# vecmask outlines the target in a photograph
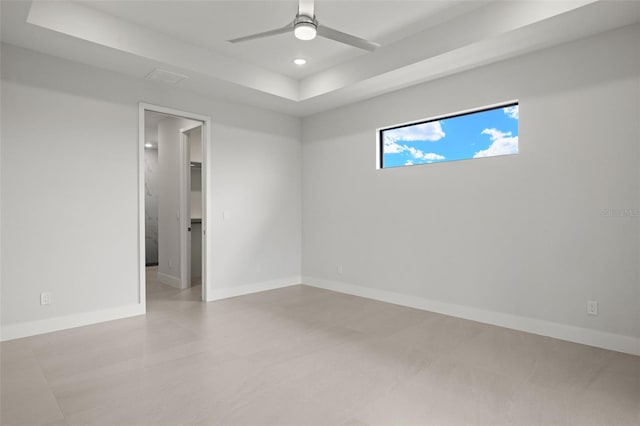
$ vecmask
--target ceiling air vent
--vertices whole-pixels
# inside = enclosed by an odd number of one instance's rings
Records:
[[[188,76],[173,72],[157,68],[144,77],[146,79],[171,85],[175,85],[184,80],[189,78]]]

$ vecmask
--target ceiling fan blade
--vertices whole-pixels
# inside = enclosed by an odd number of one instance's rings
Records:
[[[299,0],[298,13],[298,15],[302,15],[307,16],[313,18],[315,13],[314,0]]]
[[[366,50],[372,51],[381,46],[377,43],[373,42],[348,34],[339,31],[322,25],[317,25],[317,32],[320,36],[342,43]]]
[[[228,42],[233,43],[237,43],[257,39],[261,38],[268,37],[293,31],[294,29],[293,22],[283,27],[276,29],[250,35],[228,40]]]

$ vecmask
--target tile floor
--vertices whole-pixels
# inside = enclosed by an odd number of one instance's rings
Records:
[[[200,286],[182,292],[158,283],[153,269],[149,270],[147,315],[1,343],[1,425],[20,425],[438,425],[640,425],[640,357],[618,353],[303,286],[292,287],[209,303],[199,303]]]

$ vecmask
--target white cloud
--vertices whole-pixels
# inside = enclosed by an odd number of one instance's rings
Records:
[[[432,122],[424,123],[417,125],[408,126],[384,131],[385,141],[389,140],[394,142],[399,141],[430,141],[434,142],[439,140],[446,136],[445,132],[443,131],[439,121],[434,121]]]
[[[405,145],[405,149],[410,152],[413,157],[417,159],[420,159],[424,153],[420,150],[417,149],[413,147],[409,147]]]
[[[433,153],[425,153],[422,158],[428,161],[444,160],[445,158],[444,156]]]
[[[421,150],[405,145],[401,145],[390,139],[385,138],[383,150],[384,154],[393,154],[405,152],[409,152],[415,160],[423,160],[430,163],[431,162],[445,159],[445,157],[441,155],[434,153],[426,153]],[[412,165],[414,164],[413,160],[407,160],[406,165]]]
[[[506,136],[511,136],[511,132],[506,132],[506,133],[493,128],[489,129],[485,129],[480,133],[489,135],[492,141],[502,138]]]
[[[503,108],[503,112],[508,116],[511,118],[515,119],[519,119],[519,105],[513,105],[515,106],[507,107]]]
[[[387,154],[391,154],[404,152],[406,150],[406,146],[402,146],[398,144],[394,141],[390,139],[388,139],[385,134],[384,145],[384,153]]]
[[[441,155],[434,153],[426,153],[420,150],[413,147],[409,147],[405,145],[404,147],[406,151],[409,151],[414,158],[418,160],[425,160],[428,162],[432,162],[438,160],[442,160],[446,158]]]
[[[487,149],[475,153],[473,158],[488,157],[503,155],[514,154],[518,153],[518,136],[511,136],[511,132],[502,132],[493,128],[491,129],[485,129],[480,133],[489,135],[491,139],[492,143]]]

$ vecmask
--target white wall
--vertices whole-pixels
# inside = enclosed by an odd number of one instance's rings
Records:
[[[143,101],[212,117],[212,148],[208,157],[211,165],[209,235],[213,242],[208,261],[212,266],[208,283],[212,297],[222,297],[254,288],[291,284],[300,281],[301,202],[300,197],[300,119],[228,102],[219,102],[166,86],[35,53],[2,44],[2,94],[1,223],[2,255],[1,321],[3,339],[140,313],[139,295],[138,126],[138,103]],[[52,291],[54,304],[43,307],[38,304],[41,291]],[[227,223],[222,221],[222,210],[233,212]],[[259,272],[253,266],[248,274],[245,269],[259,263],[266,266]]]
[[[640,29],[638,25],[467,72],[307,118],[303,122],[303,282],[379,298],[570,339],[640,353],[639,221],[639,194],[640,88],[638,48]],[[515,99],[520,99],[519,155],[382,170],[376,170],[376,128]],[[612,217],[605,214],[606,209],[634,209],[634,217]],[[599,300],[600,316],[586,316],[586,300]]]
[[[276,134],[268,135],[252,130],[223,125],[218,125],[214,134],[216,154],[211,157],[212,180],[218,183],[211,195],[218,204],[214,217],[218,237],[212,240],[214,252],[219,254],[213,258],[213,267],[218,282],[244,284],[253,289],[266,288],[281,283],[280,277],[292,276],[288,281],[301,280],[293,276],[298,271],[290,265],[301,265],[301,252],[288,249],[294,242],[301,243],[301,151],[299,139],[284,138]],[[233,293],[223,290],[214,292],[213,297],[222,297]],[[258,286],[250,286],[264,279],[268,279]]]

